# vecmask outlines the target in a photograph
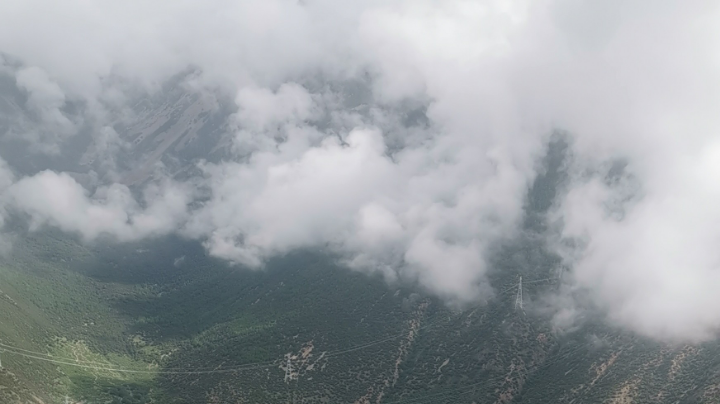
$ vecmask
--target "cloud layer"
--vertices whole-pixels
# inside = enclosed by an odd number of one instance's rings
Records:
[[[106,234],[127,241],[176,231],[204,242],[210,254],[256,268],[267,258],[299,248],[323,247],[342,257],[349,267],[382,273],[389,279],[411,279],[450,300],[466,302],[491,296],[487,261],[490,245],[519,231],[524,200],[551,131],[559,127],[573,134],[574,161],[567,193],[556,203],[554,215],[563,222],[562,238],[581,240],[584,247],[568,255],[571,287],[585,290],[611,321],[647,335],[674,340],[713,339],[720,324],[718,297],[720,258],[716,248],[720,210],[720,118],[720,11],[714,1],[436,0],[360,1],[290,0],[111,2],[12,0],[0,4],[0,51],[9,57],[2,67],[18,89],[12,105],[22,105],[33,125],[10,122],[5,136],[23,137],[39,153],[59,154],[88,127],[107,182],[88,190],[67,173],[48,171],[14,174],[0,163],[0,219],[10,211],[25,214],[33,226],[52,225],[90,240]],[[196,73],[183,81],[184,91],[230,100],[232,113],[224,123],[225,141],[209,147],[226,151],[222,159],[194,163],[198,176],[156,180],[137,198],[127,186],[115,183],[120,153],[138,147],[118,125],[143,114],[137,97],[163,94],[162,84],[189,68]],[[620,176],[608,175],[607,167],[619,158],[628,163]],[[161,173],[174,161],[157,157]]]

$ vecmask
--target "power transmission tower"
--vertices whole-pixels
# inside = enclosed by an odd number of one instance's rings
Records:
[[[520,310],[523,310],[523,299],[522,280],[522,276],[520,276],[519,279],[518,289],[517,292],[515,304],[515,309],[517,310],[519,306]]]
[[[288,359],[286,367],[285,380],[286,383],[290,383],[289,382],[291,378],[291,357],[292,356],[288,355]]]

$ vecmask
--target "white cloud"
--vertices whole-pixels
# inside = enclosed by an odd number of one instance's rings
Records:
[[[323,246],[346,256],[349,265],[362,270],[379,270],[390,278],[409,277],[447,297],[466,301],[478,298],[481,290],[486,293],[484,256],[487,243],[510,232],[519,215],[524,179],[500,154],[488,156],[453,150],[441,150],[441,156],[433,158],[437,145],[405,150],[392,159],[387,155],[383,136],[375,129],[355,129],[342,141],[334,137],[327,138],[318,146],[297,154],[291,142],[281,144],[277,152],[256,153],[247,164],[232,163],[205,167],[212,185],[212,199],[195,215],[186,230],[192,237],[208,236],[207,247],[212,254],[251,266],[257,266],[267,257],[297,248]]]
[[[654,167],[657,171],[645,178],[642,196],[627,206],[624,218],[619,220],[609,214],[608,205],[614,205],[613,199],[619,191],[595,181],[572,190],[564,202],[566,236],[585,238],[588,244],[583,254],[575,264],[574,279],[578,285],[591,290],[596,302],[608,309],[610,318],[618,324],[634,329],[649,336],[680,340],[688,338],[695,340],[712,338],[720,328],[720,312],[712,308],[720,306],[720,298],[716,292],[720,284],[720,255],[716,247],[720,237],[720,231],[717,226],[720,220],[720,143],[711,140],[705,148],[692,155],[666,161],[664,167]]]
[[[190,228],[195,233],[213,232],[209,250],[215,251],[214,243],[224,246],[242,235],[245,241],[236,249],[256,251],[263,257],[275,252],[313,245],[329,241],[348,227],[356,211],[377,192],[382,183],[393,184],[391,163],[383,154],[383,140],[376,131],[360,130],[350,134],[346,147],[336,138],[326,138],[318,148],[309,148],[299,156],[294,153],[292,142],[281,145],[279,153],[266,152],[254,155],[248,164],[228,164],[207,167],[214,198],[199,212]],[[236,253],[226,252],[227,258],[233,258]],[[245,263],[258,262],[257,257]]]
[[[375,1],[284,0],[115,2],[12,0],[0,3],[0,51],[16,56],[27,66],[17,74],[18,84],[29,94],[29,105],[48,122],[65,125],[61,108],[66,99],[83,99],[95,112],[111,98],[118,109],[128,99],[121,84],[108,85],[108,76],[121,77],[120,83],[139,83],[151,92],[172,75],[192,65],[201,73],[193,85],[226,90],[236,102],[233,147],[238,160],[202,165],[211,197],[199,210],[187,214],[188,191],[171,182],[148,196],[145,208],[131,198],[128,188],[112,184],[90,194],[65,174],[46,172],[6,185],[5,198],[39,224],[52,224],[90,239],[106,233],[126,240],[178,230],[205,241],[211,254],[257,267],[269,256],[302,247],[328,247],[354,268],[380,271],[390,278],[412,278],[446,298],[466,301],[490,295],[485,281],[487,246],[517,229],[527,187],[549,131],[558,126],[575,135],[576,158],[592,168],[623,157],[642,192],[624,207],[624,216],[608,215],[632,189],[596,181],[578,183],[557,207],[565,222],[565,236],[583,238],[588,246],[573,257],[572,278],[615,323],[655,337],[698,340],[712,337],[720,324],[720,311],[711,291],[718,289],[715,225],[720,218],[716,137],[720,130],[720,20],[717,2],[701,0],[651,0]],[[357,109],[345,110],[341,94],[328,94],[295,83],[346,81],[371,82],[372,92]],[[404,117],[394,116],[405,103],[427,106],[427,126],[384,133],[374,127],[394,129]],[[96,137],[108,163],[124,141],[108,128]],[[577,308],[572,304],[560,312],[566,321]],[[325,128],[313,126],[313,120],[326,118]]]
[[[600,180],[605,174],[601,171],[593,180],[580,180],[564,199],[558,214],[564,216],[566,236],[580,238],[587,245],[572,260],[575,285],[589,291],[593,300],[613,322],[651,337],[678,340],[701,340],[715,338],[720,327],[720,313],[714,291],[719,287],[720,256],[714,247],[720,236],[715,228],[720,218],[720,196],[717,135],[720,127],[716,112],[720,106],[720,72],[718,68],[718,7],[707,2],[661,2],[651,10],[645,2],[636,1],[627,4],[627,13],[619,13],[619,4],[608,3],[603,15],[614,20],[600,26],[584,27],[582,19],[563,29],[568,34],[586,32],[574,41],[572,57],[563,71],[565,80],[546,75],[546,83],[562,83],[565,87],[538,86],[554,116],[577,135],[577,158],[585,167],[596,168],[609,158],[619,157],[629,162],[626,172],[633,176],[633,181],[616,183]]]
[[[59,85],[43,69],[36,67],[19,68],[11,65],[0,54],[0,71],[5,91],[13,84],[17,92],[0,93],[0,138],[5,136],[23,139],[31,144],[33,150],[48,154],[58,154],[60,145],[71,136],[77,133],[77,124],[63,110],[67,105],[66,95]]]
[[[83,157],[85,163],[88,164],[96,163],[108,176],[113,181],[118,181],[120,177],[117,165],[117,157],[120,152],[130,148],[130,143],[122,138],[111,126],[103,126],[97,131],[93,137],[93,143]]]
[[[86,241],[105,235],[124,241],[165,234],[173,231],[186,215],[189,194],[181,187],[169,183],[162,186],[149,187],[145,193],[146,206],[142,208],[133,198],[128,188],[119,184],[99,188],[91,195],[68,174],[45,171],[33,176],[21,178],[5,190],[4,197],[7,207],[30,216],[31,229],[46,225],[56,226],[65,231],[80,234]]]
[[[240,124],[256,130],[267,130],[268,125],[290,122],[301,122],[313,116],[314,103],[311,96],[305,88],[293,83],[285,83],[274,93],[265,88],[258,88],[248,87],[240,89],[236,97],[236,102],[239,108],[238,117]]]

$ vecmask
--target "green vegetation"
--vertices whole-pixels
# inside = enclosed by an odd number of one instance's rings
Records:
[[[2,344],[42,354],[42,358],[93,365],[87,368],[49,362],[8,353],[3,356],[5,371],[18,377],[6,391],[24,391],[26,400],[32,394],[50,402],[69,396],[76,400],[141,400],[159,402],[201,402],[224,391],[243,390],[242,396],[271,401],[287,394],[300,375],[316,373],[314,379],[325,388],[325,397],[363,395],[365,387],[348,385],[338,390],[338,378],[353,380],[351,373],[342,374],[346,362],[365,372],[386,372],[395,358],[386,354],[388,349],[395,350],[421,300],[409,291],[388,288],[382,279],[336,269],[328,258],[309,252],[276,259],[262,272],[250,272],[208,259],[199,246],[176,240],[159,240],[143,247],[153,254],[132,245],[87,247],[49,231],[18,237],[12,255],[1,262],[0,286],[3,291],[0,337]],[[215,374],[163,374],[164,369],[219,369],[263,361],[263,368]],[[397,338],[341,355],[323,357],[322,352],[329,353],[380,339],[389,335]],[[285,384],[285,354],[299,355],[292,360],[296,367]],[[154,370],[146,373],[123,373],[105,369]],[[173,264],[180,255],[187,257],[179,268]]]

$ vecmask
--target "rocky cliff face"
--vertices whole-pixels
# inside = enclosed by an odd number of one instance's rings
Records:
[[[226,155],[230,140],[227,123],[233,109],[231,101],[209,92],[197,92],[187,88],[188,74],[182,74],[164,85],[153,93],[139,92],[135,99],[115,109],[112,105],[88,105],[84,100],[71,100],[64,96],[56,102],[56,110],[50,111],[34,107],[32,93],[20,85],[17,77],[23,66],[3,66],[0,78],[0,156],[24,174],[31,174],[46,169],[68,171],[84,185],[92,186],[101,182],[118,181],[127,185],[139,185],[159,172],[166,176],[180,175],[200,159],[214,161]]]

